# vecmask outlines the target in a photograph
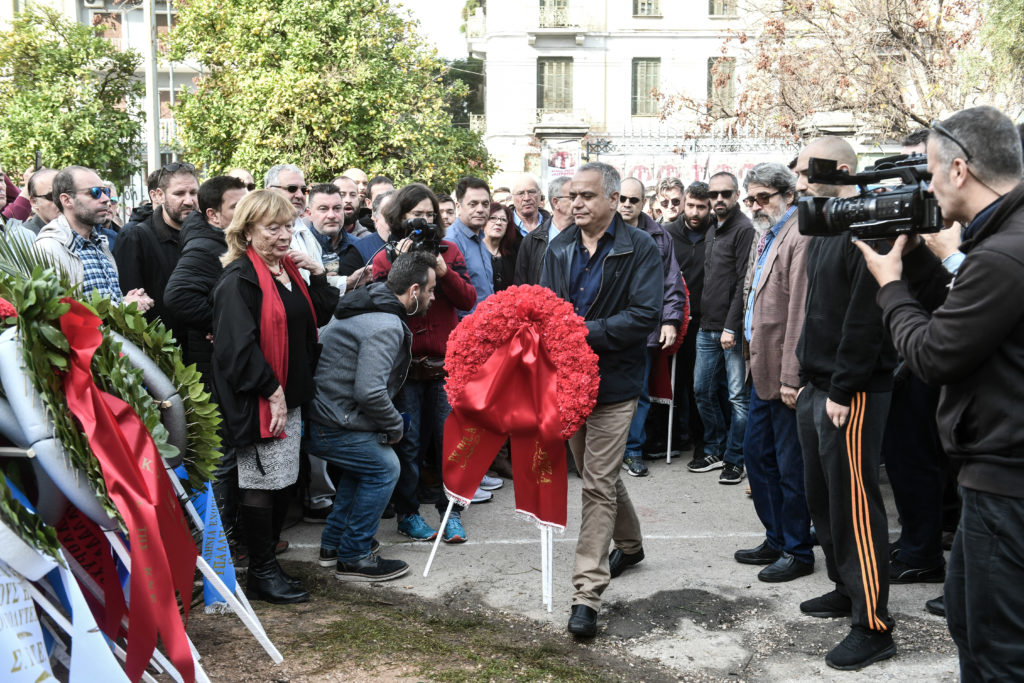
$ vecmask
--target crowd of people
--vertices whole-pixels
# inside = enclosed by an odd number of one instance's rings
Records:
[[[670,427],[678,454],[692,450],[690,473],[716,472],[723,486],[749,481],[748,493],[766,534],[760,545],[735,551],[737,563],[762,566],[757,579],[770,583],[797,580],[814,572],[814,545],[820,545],[834,590],[799,604],[806,616],[850,619],[850,633],[827,654],[826,662],[837,669],[858,669],[896,654],[887,602],[890,584],[945,581],[945,593],[926,607],[947,617],[966,681],[1016,677],[1024,672],[1024,612],[1016,583],[1024,576],[1019,419],[1012,403],[1024,387],[1021,320],[1024,256],[1020,136],[1012,122],[993,108],[967,109],[904,140],[905,153],[926,153],[931,187],[949,226],[941,232],[872,245],[848,236],[809,237],[800,231],[798,197],[852,197],[857,186],[811,182],[810,159],[833,160],[840,171],[857,172],[858,158],[845,139],[813,139],[793,160],[759,163],[740,178],[725,170],[690,185],[665,177],[652,189],[598,161],[542,186],[529,173],[494,191],[483,178],[463,177],[450,194],[350,169],[328,182],[308,184],[302,168],[284,163],[267,170],[261,188],[244,168],[203,181],[189,163],[170,163],[148,176],[150,202],[136,208],[123,228],[113,221],[112,189],[92,168],[26,171],[21,191],[7,181],[4,235],[32,240],[84,292],[131,304],[173,329],[188,363],[196,363],[221,409],[224,447],[214,491],[238,553],[248,555],[248,596],[276,603],[305,602],[310,594],[276,562],[291,492],[300,488],[305,521],[324,524],[318,561],[343,581],[385,581],[407,573],[407,563],[382,557],[375,537],[382,519],[396,518],[397,532],[418,541],[464,542],[469,536],[459,505],[441,529],[420,513],[427,505],[443,518],[441,438],[448,413],[444,363],[449,334],[485,298],[514,284],[541,284],[567,300],[585,321],[601,372],[597,406],[567,447],[582,482],[583,510],[572,577],[574,592],[568,630],[581,638],[595,636],[602,595],[611,579],[645,560],[642,532],[622,476],[647,477],[647,460],[664,456]],[[649,383],[661,353],[676,353],[675,425],[649,402]],[[497,457],[472,501],[486,502],[511,474],[507,450]],[[902,532],[893,544],[879,482],[885,464]],[[943,545],[953,549],[947,569]]]

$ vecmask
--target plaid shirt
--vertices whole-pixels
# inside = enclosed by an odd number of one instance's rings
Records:
[[[84,239],[78,233],[73,233],[73,241],[70,249],[82,262],[84,274],[82,286],[84,295],[89,296],[93,290],[97,290],[115,303],[120,303],[122,298],[117,271],[114,265],[107,256],[103,248],[107,246],[107,238],[94,227],[88,240]]]

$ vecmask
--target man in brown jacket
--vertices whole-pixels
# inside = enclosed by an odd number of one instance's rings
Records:
[[[752,221],[761,236],[756,245],[748,281],[744,318],[744,339],[749,350],[749,370],[752,386],[743,448],[755,509],[766,530],[766,539],[759,547],[737,551],[734,559],[743,564],[768,565],[757,576],[763,582],[784,582],[812,573],[814,564],[809,513],[804,491],[803,462],[794,412],[800,369],[795,352],[803,325],[807,282],[806,261],[809,238],[798,232],[795,198],[796,176],[781,163],[760,163],[745,176],[746,205],[752,209]]]

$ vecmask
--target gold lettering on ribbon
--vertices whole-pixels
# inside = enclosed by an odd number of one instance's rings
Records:
[[[539,441],[535,442],[535,448],[532,459],[532,471],[535,473],[537,484],[548,484],[552,483],[551,477],[553,473],[552,465],[549,454],[543,449]]]
[[[465,469],[471,456],[473,455],[481,440],[479,432],[479,428],[470,427],[466,429],[464,434],[453,451],[448,457],[449,461],[454,463],[461,469]]]
[[[152,460],[143,456],[141,465],[142,469],[149,471],[153,471],[151,469]]]
[[[149,545],[148,540],[148,531],[146,527],[139,527],[137,531],[139,542],[140,548],[144,550],[148,549]]]

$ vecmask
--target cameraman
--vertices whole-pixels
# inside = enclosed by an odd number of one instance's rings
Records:
[[[444,388],[444,362],[448,337],[459,322],[457,309],[471,310],[476,302],[476,292],[470,280],[463,255],[454,243],[443,239],[444,252],[436,256],[437,284],[434,303],[425,316],[408,319],[413,336],[412,361],[407,379],[395,401],[400,411],[411,418],[402,441],[395,445],[402,469],[393,494],[399,532],[415,540],[432,540],[437,533],[419,514],[418,489],[423,456],[432,442],[436,444],[438,453],[442,451],[443,425],[450,411]],[[405,186],[393,195],[383,212],[396,251],[400,252],[410,248],[406,221],[419,219],[435,225],[440,214],[437,198],[425,185],[415,183]],[[467,538],[456,506],[443,533],[445,542],[462,542]],[[389,254],[382,250],[373,260],[373,280],[385,279],[392,266]],[[437,505],[439,514],[443,514],[447,502],[443,498]],[[444,237],[444,229],[439,227],[440,237]]]
[[[878,288],[852,243],[844,236],[813,236],[807,250],[808,277],[804,327],[797,347],[800,385],[796,406],[799,439],[804,457],[805,496],[835,590],[799,604],[802,613],[817,617],[852,617],[849,635],[826,655],[826,664],[839,670],[858,669],[897,653],[891,633],[894,622],[887,609],[889,587],[888,526],[879,483],[880,451],[890,400],[895,353],[886,336],[876,298]],[[849,144],[840,137],[823,137],[811,142],[799,155],[796,166],[798,193],[819,196],[856,196],[856,186],[809,183],[809,158],[836,160],[839,170],[855,173],[858,159]]]
[[[954,278],[917,237],[900,236],[886,257],[858,242],[870,270],[882,287],[877,299],[897,348],[915,373],[929,384],[942,385],[937,416],[943,448],[962,463],[959,478],[963,502],[960,524],[953,545],[944,588],[948,627],[959,650],[962,680],[1024,680],[1024,528],[1024,415],[1019,410],[1024,393],[1024,317],[1020,303],[1024,298],[1024,199],[1020,139],[1011,120],[992,107],[973,107],[933,125],[927,144],[928,170],[932,175],[931,188],[946,218],[966,224],[961,250],[966,256]]]

